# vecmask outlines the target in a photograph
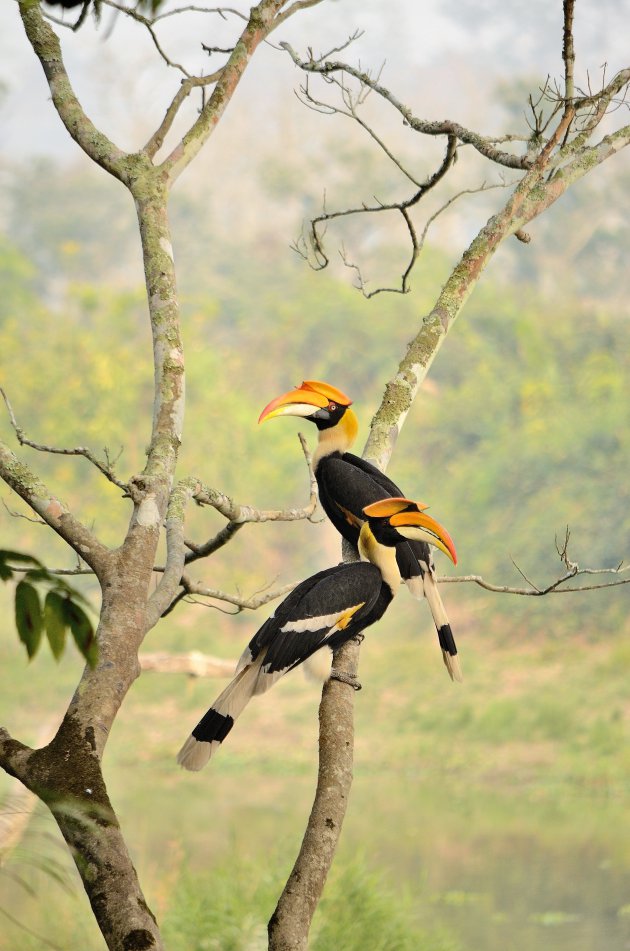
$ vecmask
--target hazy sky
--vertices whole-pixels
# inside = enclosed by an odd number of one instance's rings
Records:
[[[465,122],[480,114],[488,90],[497,79],[514,73],[538,77],[560,74],[561,0],[327,0],[284,24],[272,40],[287,39],[303,52],[309,44],[316,52],[337,45],[358,28],[366,32],[344,56],[365,66],[377,67],[385,62],[384,79],[420,114],[449,109],[449,117]],[[180,82],[177,72],[165,72],[143,30],[106,9],[98,34],[89,23],[76,34],[62,30],[66,63],[90,116],[124,147],[141,145],[144,123],[158,121]],[[4,0],[0,5],[0,153],[11,160],[34,152],[69,157],[77,153],[50,106],[45,80],[23,33],[15,0]],[[603,61],[608,61],[608,76],[625,64],[630,52],[627,27],[630,20],[630,0],[578,0],[576,18],[577,76],[584,82],[587,67],[596,79]],[[225,22],[216,16],[192,20],[180,17],[166,19],[159,34],[170,55],[195,71],[208,66],[208,57],[198,49],[200,44],[229,45],[237,26],[233,16]],[[255,103],[253,123],[273,113],[280,95],[285,109],[300,78],[285,55],[269,48],[258,51],[240,95]],[[291,121],[300,122],[298,109]]]

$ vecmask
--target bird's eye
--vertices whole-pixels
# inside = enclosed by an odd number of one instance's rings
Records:
[[[331,411],[335,411],[337,408],[337,404],[336,404],[333,402],[329,402],[328,406],[328,410]]]

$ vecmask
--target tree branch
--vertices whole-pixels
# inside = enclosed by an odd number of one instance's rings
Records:
[[[249,506],[237,504],[228,496],[214,489],[199,485],[198,489],[192,495],[199,505],[211,505],[235,525],[250,522],[283,521],[291,521],[312,518],[317,504],[317,485],[311,463],[311,458],[304,435],[298,434],[306,460],[309,473],[310,489],[309,501],[305,507],[295,509],[261,510]],[[213,547],[218,536],[206,544]],[[199,546],[199,551],[204,551],[206,546]],[[196,560],[193,556],[188,561]],[[235,526],[231,532],[237,531]]]
[[[213,73],[200,77],[189,77],[182,81],[179,89],[170,104],[163,120],[158,128],[148,141],[143,150],[152,159],[160,148],[161,148],[182,104],[195,88],[203,88],[217,81],[222,75],[223,67]]]
[[[37,443],[29,439],[22,428],[17,423],[12,406],[4,390],[0,386],[0,393],[6,405],[12,425],[19,443],[39,451],[53,454],[72,455],[81,455],[90,462],[111,482],[124,491],[128,491],[128,484],[117,480],[112,466],[107,455],[105,463],[101,461],[88,449],[84,447],[68,448],[58,448]]]
[[[317,786],[312,809],[299,853],[294,866],[268,925],[269,951],[306,951],[307,938],[314,912],[320,899],[335,852],[346,810],[352,781],[354,736],[353,716],[354,690],[350,685],[329,679],[324,685],[319,711],[319,764]],[[342,648],[334,653],[333,665],[353,678],[358,674],[359,644],[349,640]]]
[[[64,65],[58,37],[42,15],[40,4],[29,0],[19,0],[19,9],[27,36],[41,64],[48,82],[54,105],[64,125],[71,136],[84,152],[98,164],[121,181],[125,179],[124,160],[127,156],[103,133],[97,129],[85,113],[75,94]]]
[[[518,156],[496,148],[496,138],[481,135],[451,120],[439,121],[431,121],[419,119],[389,90],[367,73],[346,63],[316,60],[302,60],[289,43],[283,42],[279,45],[287,51],[295,64],[305,72],[318,74],[325,78],[336,72],[346,73],[358,80],[360,84],[374,91],[393,106],[403,116],[404,122],[416,131],[429,136],[453,136],[463,143],[468,144],[494,163],[510,168],[525,170],[531,166],[531,160],[526,156]]]
[[[177,146],[163,162],[161,167],[166,173],[170,184],[174,182],[199,151],[213,131],[231,99],[250,59],[257,47],[281,21],[275,18],[287,0],[261,0],[257,6],[251,8],[247,23],[236,44],[207,103],[194,123]],[[286,11],[282,19],[297,11],[303,5],[298,2]],[[321,0],[303,0],[305,5],[313,5]]]
[[[96,537],[89,529],[73,516],[65,504],[50,492],[46,485],[34,474],[26,464],[20,461],[4,443],[0,440],[0,477],[62,538],[68,543],[99,577],[111,561],[112,554]]]
[[[184,567],[185,552],[184,531],[185,510],[188,502],[198,488],[196,479],[181,480],[171,492],[165,523],[166,531],[167,558],[161,580],[147,602],[147,624],[149,629],[155,625],[171,602],[180,584]]]

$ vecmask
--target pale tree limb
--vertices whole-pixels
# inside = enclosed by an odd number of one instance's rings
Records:
[[[295,588],[298,582],[291,582],[272,590],[265,589],[262,593],[259,592],[249,597],[244,597],[240,595],[232,595],[226,592],[208,587],[198,582],[193,582],[188,575],[183,575],[180,581],[187,595],[197,595],[202,597],[221,601],[235,606],[238,610],[231,613],[239,613],[243,610],[254,610],[288,593]]]
[[[147,602],[147,624],[149,628],[155,625],[171,602],[181,582],[185,559],[184,524],[186,506],[199,487],[195,479],[181,480],[171,491],[165,524],[166,530],[167,560],[159,583]]]
[[[533,119],[532,132],[526,153],[519,157],[496,148],[499,142],[524,142],[524,137],[512,134],[500,137],[480,136],[449,120],[437,123],[421,120],[375,77],[345,63],[331,62],[328,54],[315,58],[309,50],[309,59],[301,59],[288,44],[282,44],[294,61],[308,76],[315,74],[327,83],[338,87],[345,107],[316,99],[309,90],[308,80],[301,90],[304,101],[312,108],[325,113],[347,116],[364,128],[393,164],[408,178],[413,178],[404,166],[358,113],[357,107],[364,100],[366,92],[373,92],[398,110],[410,128],[423,135],[452,137],[457,144],[472,146],[496,166],[504,166],[524,171],[535,169],[549,144],[544,133],[558,116],[563,127],[561,138],[555,137],[551,149],[560,146],[547,164],[550,175],[562,161],[564,146],[571,145],[573,155],[584,145],[612,106],[624,105],[630,81],[630,69],[622,69],[596,93],[574,97],[573,0],[566,0],[563,41],[566,92],[551,91],[547,82],[543,88],[538,103],[529,98]],[[406,202],[369,204],[363,201],[359,206],[330,211],[326,209],[310,223],[309,241],[314,263],[309,260],[309,247],[304,239],[294,244],[294,249],[316,270],[328,267],[329,257],[324,247],[325,223],[347,215],[370,213],[397,208],[402,215],[412,248],[411,259],[400,280],[400,286],[380,287],[368,293],[357,264],[349,264],[359,276],[358,287],[367,298],[383,292],[405,293],[409,288],[408,280],[420,250]],[[361,92],[354,95],[346,83],[345,76],[351,76],[358,81]],[[537,109],[542,99],[553,105],[546,119]],[[512,233],[521,241],[527,244],[531,237],[520,227]],[[341,252],[346,264],[346,254]]]
[[[112,142],[104,133],[97,129],[85,113],[76,96],[65,69],[58,37],[42,14],[39,3],[34,3],[29,0],[19,0],[20,13],[27,36],[43,68],[51,93],[53,103],[62,122],[71,136],[87,155],[118,179],[123,180],[126,176],[124,165],[125,153]]]
[[[319,762],[317,786],[310,816],[297,859],[268,925],[269,951],[306,951],[311,921],[323,890],[328,870],[332,864],[348,803],[353,773],[354,726],[353,721],[353,704],[354,690],[349,685],[336,680],[329,680],[324,684],[319,712]],[[335,667],[356,678],[358,671],[358,644],[349,641],[333,655]]]

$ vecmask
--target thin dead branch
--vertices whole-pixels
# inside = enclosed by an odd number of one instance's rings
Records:
[[[11,424],[15,432],[19,444],[41,452],[54,454],[83,456],[90,462],[111,482],[126,493],[129,485],[120,481],[116,476],[106,448],[105,451],[105,462],[99,460],[92,451],[84,447],[62,448],[37,443],[28,438],[22,428],[18,424],[12,406],[4,389],[0,388],[0,392],[7,408]]]

